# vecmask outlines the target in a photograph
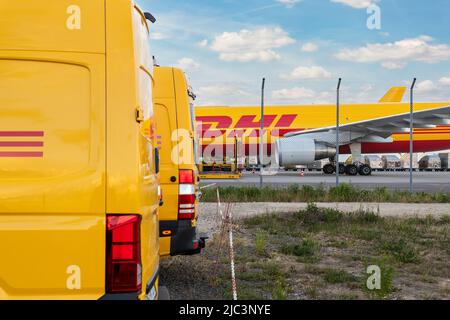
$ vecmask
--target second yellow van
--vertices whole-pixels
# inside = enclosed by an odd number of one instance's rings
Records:
[[[195,125],[193,103],[195,97],[182,70],[170,67],[155,67],[155,80],[154,101],[155,113],[157,121],[156,126],[157,141],[161,157],[160,179],[164,202],[160,210],[160,256],[192,255],[200,253],[204,247],[206,238],[198,235],[197,228],[199,201],[200,195],[198,170],[196,164],[198,142]]]

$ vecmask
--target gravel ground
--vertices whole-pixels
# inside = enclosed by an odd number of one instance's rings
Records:
[[[209,275],[214,272],[215,265],[211,261],[217,260],[217,247],[213,251],[207,242],[207,247],[201,255],[182,257],[176,257],[163,260],[161,264],[161,278],[163,285],[168,286],[172,300],[219,300],[230,297],[224,297],[224,288],[220,287],[219,282],[215,283]],[[424,217],[431,215],[438,217],[450,214],[450,204],[393,204],[389,203],[379,204],[371,203],[367,204],[353,203],[318,203],[317,206],[321,208],[330,208],[337,209],[343,212],[356,212],[361,210],[375,212],[384,217],[409,217],[413,216]],[[269,213],[284,213],[295,212],[307,208],[308,204],[304,203],[238,203],[233,205],[233,215],[236,220]],[[198,229],[200,233],[206,233],[212,238],[219,233],[221,219],[217,212],[217,204],[211,203],[202,203],[200,209],[200,215]]]

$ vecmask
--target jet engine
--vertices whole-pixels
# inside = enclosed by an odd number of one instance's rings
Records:
[[[299,137],[282,138],[277,141],[275,149],[275,158],[278,163],[278,166],[283,167],[301,165],[307,165],[319,160],[335,157],[337,152],[336,147],[330,145],[324,142],[314,140],[314,139],[302,137],[298,136]]]

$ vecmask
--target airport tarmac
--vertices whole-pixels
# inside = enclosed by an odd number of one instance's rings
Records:
[[[340,183],[349,183],[359,188],[370,190],[381,187],[384,187],[390,190],[396,190],[409,191],[409,172],[374,172],[372,176],[340,176]],[[290,173],[282,172],[275,176],[264,176],[264,184],[276,187],[283,187],[295,184],[302,185],[318,186],[323,185],[328,187],[335,186],[336,180],[335,176],[328,176],[318,172],[305,172],[304,177],[299,173]],[[419,192],[450,192],[450,172],[414,172],[414,191]],[[240,180],[202,180],[202,186],[216,184],[219,186],[259,186],[259,174],[245,173]]]

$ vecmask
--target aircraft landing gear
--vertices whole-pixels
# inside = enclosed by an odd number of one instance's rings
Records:
[[[343,175],[345,174],[349,176],[357,176],[358,174],[362,176],[370,176],[372,173],[372,169],[369,165],[363,164],[355,164],[347,165],[341,164],[339,167],[340,174]],[[326,164],[323,169],[323,173],[327,175],[331,175],[335,173],[336,172],[336,168],[335,164]]]
[[[328,164],[324,166],[323,169],[324,174],[329,175],[330,175],[334,174],[336,169],[335,170],[335,166],[331,164]]]
[[[347,175],[351,176],[355,176],[358,175],[358,167],[356,165],[352,164],[353,165],[348,165],[345,167],[345,171]]]
[[[364,164],[359,167],[359,174],[362,176],[370,176],[372,173],[372,168],[368,165]]]
[[[336,168],[335,164],[328,164],[324,166],[323,170],[324,174],[329,175],[335,174],[336,170]],[[347,174],[346,173],[346,167],[344,164],[340,164],[339,169],[341,175]]]

